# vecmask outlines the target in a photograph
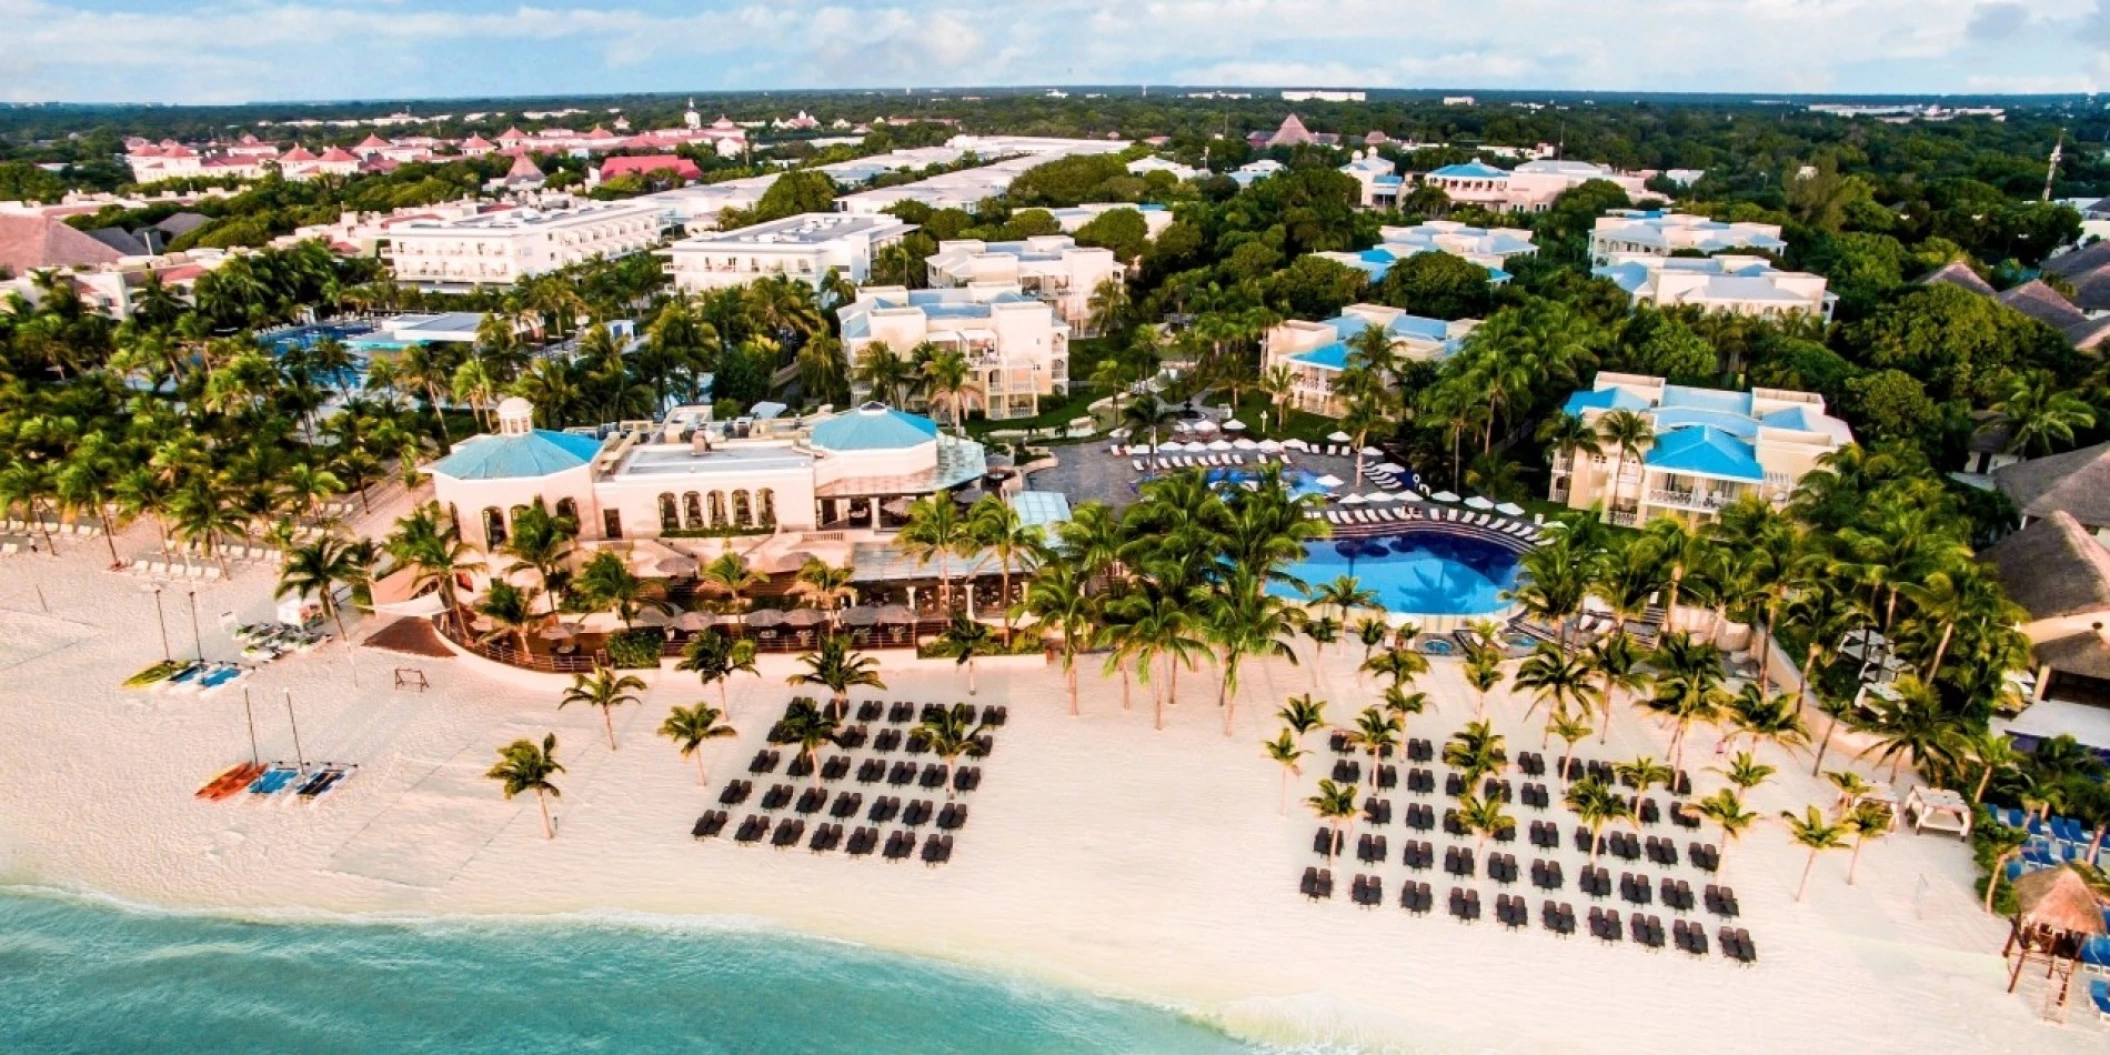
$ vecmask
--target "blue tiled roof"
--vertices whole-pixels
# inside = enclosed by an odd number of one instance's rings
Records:
[[[1432,176],[1451,178],[1492,179],[1506,179],[1510,174],[1505,171],[1476,160],[1470,162],[1441,167],[1431,172]]]
[[[1582,390],[1572,393],[1564,406],[1565,413],[1576,416],[1589,409],[1599,409],[1604,410],[1621,409],[1639,412],[1649,409],[1649,402],[1623,389],[1614,387],[1601,390]]]
[[[1385,174],[1375,177],[1373,182],[1380,185],[1398,185],[1402,183],[1402,177],[1395,174]]]
[[[906,413],[877,404],[868,405],[833,417],[814,426],[810,438],[811,445],[833,451],[864,451],[908,448],[932,442],[938,434],[937,426],[931,419]]]
[[[1376,247],[1360,251],[1359,256],[1363,261],[1374,264],[1389,265],[1398,259],[1397,255],[1382,247]]]
[[[1661,405],[1666,408],[1681,407],[1730,413],[1749,417],[1753,400],[1750,393],[1697,388],[1681,385],[1665,385],[1661,399]]]
[[[1749,445],[1718,429],[1703,425],[1677,429],[1660,435],[1644,460],[1650,468],[1759,482],[1764,480],[1763,469],[1756,460]]]
[[[1343,342],[1337,341],[1318,348],[1292,356],[1295,360],[1325,369],[1340,370],[1347,368],[1348,348]]]
[[[1489,280],[1490,284],[1498,285],[1511,281],[1513,277],[1509,272],[1498,268],[1489,268]]]
[[[462,443],[451,454],[430,466],[432,473],[462,480],[487,480],[540,477],[587,465],[602,444],[598,438],[545,430],[535,430],[521,435],[489,436]]]
[[[1691,426],[1705,426],[1712,427],[1744,439],[1755,438],[1759,423],[1743,415],[1729,411],[1701,408],[1671,406],[1666,399],[1666,404],[1654,414],[1658,428],[1667,430]]]
[[[1816,421],[1817,415],[1813,407],[1803,406],[1790,406],[1770,412],[1761,419],[1761,423],[1768,427],[1791,429],[1806,431],[1819,431]]]

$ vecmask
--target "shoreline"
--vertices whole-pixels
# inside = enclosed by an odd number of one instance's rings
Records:
[[[247,749],[240,692],[201,697],[124,692],[116,682],[160,655],[152,600],[77,545],[58,558],[12,559],[0,596],[1,713],[15,734],[1,742],[0,882],[175,914],[387,923],[557,921],[833,942],[1168,1011],[1247,1043],[1405,1051],[1622,1050],[1640,1028],[1655,1042],[1754,1053],[1856,1037],[1867,1049],[1942,1052],[2097,1050],[2103,1038],[2081,1003],[2063,1028],[2039,1025],[2027,1001],[2002,993],[1999,922],[1976,911],[1966,850],[1954,840],[1898,833],[1868,845],[1856,887],[1843,885],[1844,853],[1820,861],[1805,903],[1790,900],[1803,856],[1770,821],[1732,848],[1726,868],[1762,957],[1755,968],[1525,931],[1349,905],[1347,877],[1381,871],[1390,895],[1406,872],[1396,859],[1375,869],[1339,860],[1335,900],[1313,905],[1295,893],[1317,822],[1299,804],[1280,814],[1281,771],[1258,750],[1282,697],[1313,691],[1345,722],[1365,700],[1357,645],[1247,668],[1234,738],[1223,737],[1211,667],[1183,677],[1163,733],[1153,732],[1148,687],[1122,712],[1120,680],[1083,668],[1084,716],[1072,719],[1056,668],[988,666],[972,701],[1009,706],[953,861],[938,868],[691,839],[687,828],[755,751],[768,722],[792,694],[776,664],[732,684],[733,739],[705,748],[711,788],[654,731],[670,705],[718,696],[671,670],[648,676],[642,704],[615,713],[619,750],[609,751],[599,714],[557,707],[551,683],[488,676],[481,663],[358,651],[356,687],[339,643],[268,665],[251,677],[262,754],[293,756],[280,699],[294,695],[307,754],[361,762],[359,775],[321,803],[195,802],[191,789]],[[482,772],[505,741],[556,730],[566,766],[555,841],[543,840],[533,801],[504,802]],[[269,609],[270,579],[247,567],[199,593],[209,659],[229,655],[212,613],[251,619]],[[1407,735],[1439,739],[1472,718],[1471,696],[1455,664],[1439,662],[1422,683],[1437,707],[1411,721]],[[967,701],[964,677],[949,669],[906,668],[885,659],[886,700]],[[1802,759],[1752,796],[1764,816],[1830,797]],[[1655,726],[1623,713],[1607,745],[1583,744],[1588,758],[1663,757]],[[1538,749],[1521,702],[1497,693],[1487,711],[1516,751]],[[389,689],[389,666],[420,666],[432,679],[424,694]],[[1686,766],[1711,790],[1712,734],[1698,734]],[[1332,758],[1315,737],[1294,797],[1306,795]],[[28,596],[35,583],[53,600],[48,616]],[[1555,896],[1588,907],[1572,888]]]

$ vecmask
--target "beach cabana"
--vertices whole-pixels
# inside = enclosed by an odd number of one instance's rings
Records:
[[[1954,834],[1961,838],[1968,838],[1972,821],[1972,807],[1954,790],[1921,786],[1913,788],[1908,794],[1903,811],[1906,820],[1916,834],[1929,829]]]
[[[2012,959],[2009,992],[2013,992],[2032,955],[2046,960],[2046,979],[2055,982],[2057,1007],[2065,1006],[2074,972],[2079,969],[2082,952],[2091,939],[2106,934],[2105,908],[2110,905],[2110,882],[2093,866],[2070,863],[2025,874],[2012,884],[2017,906],[2003,955]]]

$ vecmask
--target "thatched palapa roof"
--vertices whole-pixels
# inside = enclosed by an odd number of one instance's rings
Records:
[[[2106,934],[2104,910],[2110,903],[2110,884],[2100,871],[2082,865],[2066,864],[2025,874],[2012,884],[2019,908],[2015,921],[2022,927],[2043,927],[2054,931],[2082,935]]]
[[[2045,518],[2062,509],[2084,524],[2094,527],[2110,525],[2110,442],[2002,467],[1994,472],[1994,482],[2028,518]]]
[[[2036,621],[2110,610],[2110,549],[2106,549],[2073,516],[2058,510],[1987,549],[1983,557],[1992,563],[2010,597]]]

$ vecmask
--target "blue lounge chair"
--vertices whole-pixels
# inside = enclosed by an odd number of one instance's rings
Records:
[[[2110,974],[2110,936],[2099,935],[2091,937],[2081,946],[2080,962],[2085,968],[2100,973]]]
[[[2089,985],[2089,995],[2100,1020],[2110,1022],[2110,980],[2102,979],[2091,979]]]

